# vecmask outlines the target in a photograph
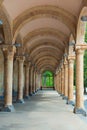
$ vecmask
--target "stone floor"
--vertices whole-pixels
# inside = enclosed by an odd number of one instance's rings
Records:
[[[81,115],[77,115],[73,114],[73,107],[69,105],[66,105],[66,101],[61,99],[63,98],[59,96],[56,91],[50,90],[44,90],[42,91],[38,91],[38,93],[36,95],[32,96],[30,100],[26,101],[26,103],[24,104],[14,104],[15,108],[16,108],[16,112],[12,113],[4,113],[0,112],[0,130],[87,130],[87,117],[85,117]]]

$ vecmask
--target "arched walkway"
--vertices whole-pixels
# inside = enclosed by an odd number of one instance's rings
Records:
[[[1,129],[9,129],[10,126],[15,128],[15,124],[17,128],[22,129],[26,128],[35,129],[36,126],[39,129],[44,129],[49,130],[61,128],[59,129],[81,130],[87,128],[85,121],[87,124],[87,97],[84,92],[84,88],[86,87],[86,64],[87,60],[84,54],[87,49],[87,0],[31,0],[21,0],[21,4],[19,0],[0,0],[0,113],[2,113],[2,117],[3,119],[5,114],[5,119],[7,119],[6,115],[9,113],[4,113],[5,112],[14,112],[9,114],[7,121],[7,128],[2,124],[5,123],[6,125],[6,120],[4,120],[0,123]],[[52,90],[43,90],[43,87],[55,88]],[[11,119],[16,123],[11,124]],[[17,124],[19,118],[20,118],[20,123]],[[17,112],[22,118],[18,117]],[[36,120],[36,122],[32,122]],[[31,125],[34,124],[34,126]]]

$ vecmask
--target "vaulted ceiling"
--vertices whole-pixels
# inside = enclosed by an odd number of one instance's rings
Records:
[[[31,58],[31,61],[36,65],[38,69],[42,72],[45,70],[50,70],[54,72],[60,62],[60,61],[64,54],[65,50],[66,47],[67,49],[69,42],[70,35],[71,33],[75,39],[76,37],[76,28],[78,20],[79,15],[82,8],[84,4],[85,0],[3,0],[2,6],[6,11],[10,20],[12,27],[13,38],[16,42],[18,36],[20,36],[22,40],[23,47],[26,53],[28,53]]]

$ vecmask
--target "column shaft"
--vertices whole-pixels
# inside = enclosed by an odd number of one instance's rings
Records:
[[[73,94],[73,80],[74,66],[74,60],[73,59],[69,59],[68,64],[68,68],[69,66],[68,71],[68,104],[73,104],[74,95]]]
[[[26,64],[25,69],[25,98],[27,98],[28,100],[29,96],[29,64]]]
[[[68,63],[65,63],[64,66],[64,79],[65,80],[64,83],[65,81],[64,89],[65,87],[64,91],[65,89],[64,94],[65,98],[69,97],[68,96]]]
[[[20,103],[24,103],[23,96],[23,89],[24,85],[23,87],[24,83],[24,78],[23,80],[24,76],[23,66],[24,64],[24,57],[20,57],[19,59],[18,57],[18,68],[19,72],[18,73],[18,93],[17,102]]]
[[[76,50],[76,104],[74,109],[74,113],[78,114],[82,114],[86,115],[86,113],[84,109],[84,89],[83,84],[84,86],[83,79],[84,76],[83,75],[84,70],[83,69],[83,61],[84,51],[80,49]]]
[[[5,74],[5,81],[4,79],[5,83],[5,96],[4,109],[3,107],[2,111],[12,112],[15,111],[13,106],[12,103],[12,91],[13,77],[13,62],[14,54],[16,50],[15,47],[11,46],[8,46],[3,48],[5,59],[5,72],[4,70]]]

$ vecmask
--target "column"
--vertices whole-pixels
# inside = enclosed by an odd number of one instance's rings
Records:
[[[67,99],[68,97],[68,63],[67,60],[64,64],[64,84],[65,82],[64,87],[64,99]]]
[[[34,95],[36,91],[36,72],[34,68]]]
[[[54,78],[55,88],[56,92],[57,90],[57,81],[56,83],[57,79],[56,81],[57,76],[56,73]]]
[[[75,58],[72,57],[68,58],[68,97],[67,104],[69,104],[73,105],[74,103],[73,102],[74,98],[73,91],[73,85],[74,79],[73,81],[74,68],[74,59]]]
[[[76,105],[75,103],[74,113],[78,114],[82,114],[86,116],[86,113],[84,107],[84,82],[83,84],[84,79],[82,78],[84,78],[83,73],[84,71],[83,66],[83,62],[84,50],[78,49],[76,49]]]
[[[60,95],[62,92],[61,81],[61,68],[59,71],[59,81],[60,91]]]
[[[31,64],[30,71],[30,84],[29,85],[30,91],[29,95],[32,96],[32,76],[33,66]]]
[[[26,63],[25,66],[25,94],[24,98],[27,99],[29,99],[29,63]]]
[[[64,96],[64,67],[63,65],[61,70],[62,76],[62,96]]]
[[[60,96],[62,93],[62,76],[61,67],[60,70]]]
[[[23,94],[23,89],[24,85],[23,87],[24,83],[23,85],[24,80],[23,79],[24,73],[23,69],[24,61],[24,56],[21,56],[17,58],[18,62],[18,90],[17,103],[24,103]]]
[[[57,90],[59,94],[59,70],[57,73]]]
[[[4,108],[2,108],[2,111],[10,112],[14,112],[15,110],[13,105],[12,104],[12,89],[13,75],[13,65],[14,53],[16,52],[16,48],[14,46],[6,45],[7,46],[3,46],[4,57],[5,61],[5,70],[4,71],[5,75],[4,73],[5,77],[5,81],[4,79],[5,84],[4,89],[5,98],[4,103]]]

